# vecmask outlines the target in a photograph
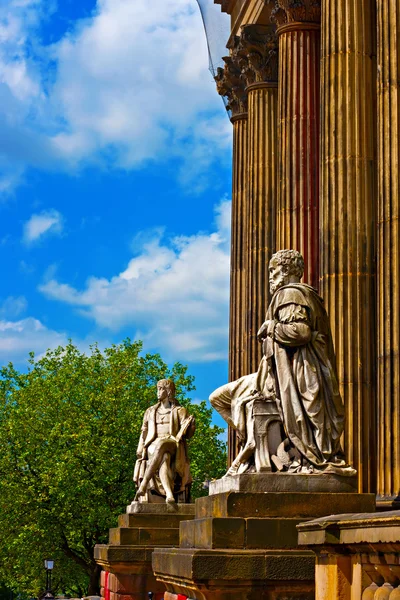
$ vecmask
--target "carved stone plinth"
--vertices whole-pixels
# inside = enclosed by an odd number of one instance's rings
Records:
[[[142,515],[143,518],[147,514],[150,522],[154,523],[158,522],[162,524],[167,523],[176,523],[175,527],[179,527],[180,520],[191,518],[187,516],[195,514],[195,504],[177,504],[161,503],[156,505],[152,503],[142,503],[133,501],[129,506],[128,504],[126,511],[127,515]],[[145,521],[141,518],[137,517],[129,522],[136,524],[131,526],[139,526],[140,523]],[[126,515],[121,515],[118,521],[125,523],[126,521]],[[167,528],[172,527],[172,525],[166,525]],[[161,516],[166,514],[166,518]]]
[[[95,561],[104,569],[101,578],[101,597],[107,600],[147,600],[149,590],[155,594],[154,600],[161,600],[165,590],[164,585],[156,581],[152,571],[151,562],[152,553],[156,546],[170,547],[179,545],[179,525],[182,520],[194,519],[194,504],[175,505],[136,503],[127,508],[132,513],[120,515],[117,528],[110,529],[109,543],[104,545],[96,545],[94,553]]]
[[[251,492],[255,493],[266,492],[309,492],[324,493],[328,492],[337,493],[353,493],[357,492],[357,475],[351,476],[343,476],[328,474],[298,474],[276,473],[256,473],[227,476],[221,479],[210,482],[210,495],[215,494],[232,491]]]
[[[282,598],[290,599],[299,598],[310,599],[314,597],[314,558],[311,552],[299,548],[297,544],[297,525],[313,516],[324,516],[339,508],[344,511],[361,510],[374,511],[375,497],[371,494],[358,495],[353,490],[349,493],[320,493],[275,491],[261,493],[227,491],[196,500],[196,519],[180,524],[180,548],[157,548],[153,555],[153,571],[158,580],[164,584],[171,600],[177,595],[200,600],[227,600],[233,598],[241,600]],[[250,487],[257,488],[256,479],[264,480],[264,489],[267,481],[273,482],[271,477],[284,482],[297,475],[256,474]],[[212,483],[212,491],[229,484],[229,480],[245,482],[244,476],[228,477]]]

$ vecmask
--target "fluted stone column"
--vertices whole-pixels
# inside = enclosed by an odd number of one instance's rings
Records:
[[[278,113],[280,146],[278,171],[279,175],[277,236],[277,249],[291,248],[299,250],[304,256],[306,268],[303,281],[318,288],[319,270],[319,106],[320,84],[320,0],[314,0],[276,0],[276,6],[272,13],[272,17],[278,25],[279,45],[279,106]]]
[[[378,499],[389,502],[400,496],[400,303],[400,238],[399,215],[399,159],[400,95],[399,91],[400,71],[400,0],[377,0],[378,42],[378,441]]]
[[[240,42],[241,53],[246,63],[244,71],[248,87],[248,144],[247,227],[248,231],[245,275],[247,299],[246,303],[247,311],[245,327],[247,365],[244,374],[256,371],[262,355],[262,346],[257,340],[257,332],[264,320],[267,307],[269,303],[268,278],[268,263],[275,248],[276,219],[277,171],[277,113],[278,91],[278,46],[275,26],[248,25],[243,27]]]
[[[373,0],[322,0],[321,85],[322,170],[321,175],[321,290],[331,322],[337,360],[339,382],[345,405],[346,416],[345,448],[347,459],[359,472],[359,491],[375,491],[375,463],[376,459],[375,422],[376,395],[375,376],[376,341],[375,332],[376,305],[375,294],[375,261],[376,193],[374,169],[375,165],[375,128],[374,115],[376,80]]]
[[[233,126],[233,169],[232,192],[232,218],[231,241],[231,284],[230,309],[229,358],[229,377],[232,381],[245,374],[247,358],[246,353],[246,311],[247,307],[246,288],[246,271],[247,239],[248,219],[246,201],[248,146],[248,125],[247,112],[234,115],[231,119]]]
[[[231,381],[238,378],[246,372],[246,316],[247,310],[246,277],[245,273],[247,249],[247,161],[248,135],[247,126],[247,103],[246,82],[242,74],[241,59],[237,53],[237,38],[230,56],[224,58],[225,67],[218,69],[216,79],[218,93],[227,99],[227,109],[231,114],[231,121],[233,125],[232,203],[230,304],[229,347],[229,377]],[[228,465],[230,465],[237,453],[237,442],[234,430],[229,429],[228,438]]]

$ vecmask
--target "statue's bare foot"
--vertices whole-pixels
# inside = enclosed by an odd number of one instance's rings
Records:
[[[222,478],[229,477],[227,476],[232,476],[236,475],[238,471],[239,465],[240,464],[236,465],[233,462],[231,466],[226,473]]]
[[[136,493],[135,498],[134,496],[134,501],[139,501],[140,498],[146,495],[146,491],[140,488],[139,488]]]

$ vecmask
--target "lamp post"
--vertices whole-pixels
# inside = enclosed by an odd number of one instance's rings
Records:
[[[42,600],[53,600],[54,596],[51,589],[52,585],[51,577],[53,568],[54,568],[54,560],[52,559],[46,559],[44,560],[44,564],[46,571],[46,591],[44,595],[42,596]]]

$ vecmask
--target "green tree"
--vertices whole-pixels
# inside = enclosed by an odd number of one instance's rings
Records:
[[[137,445],[144,411],[156,400],[156,382],[163,377],[171,377],[177,385],[177,397],[196,417],[197,431],[189,444],[195,497],[204,493],[201,482],[212,477],[218,477],[224,472],[226,448],[219,436],[223,430],[211,424],[211,411],[204,402],[192,405],[185,394],[194,389],[193,377],[187,374],[187,368],[178,362],[170,370],[158,354],[142,354],[142,344],[128,340],[101,352],[95,344],[87,354],[81,352],[72,343],[54,350],[37,360],[31,355],[28,373],[21,373],[10,364],[0,370],[0,540],[0,579],[10,588],[28,595],[38,595],[44,586],[43,558],[55,558],[54,590],[80,596],[98,591],[99,569],[92,557],[95,544],[108,542],[108,528],[116,526],[117,517],[133,498],[134,490],[132,475]]]
[[[4,584],[0,582],[0,600],[12,600],[12,592],[4,586]]]

